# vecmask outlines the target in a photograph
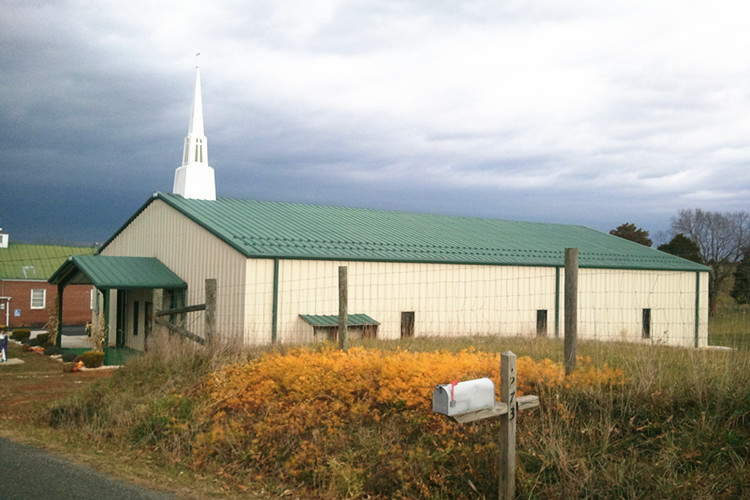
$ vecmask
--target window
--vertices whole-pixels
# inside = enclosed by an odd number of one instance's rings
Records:
[[[46,309],[46,289],[31,289],[31,298],[30,309]]]
[[[642,337],[645,339],[651,338],[651,309],[642,309]]]
[[[547,310],[537,310],[536,326],[536,330],[537,336],[547,336]]]

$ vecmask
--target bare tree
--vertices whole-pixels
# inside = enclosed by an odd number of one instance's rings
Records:
[[[750,234],[750,216],[745,212],[713,212],[696,209],[694,210],[682,210],[671,221],[671,231],[673,235],[684,234],[697,244],[705,264],[711,267],[712,271],[709,281],[709,311],[712,316],[716,310],[716,299],[722,287],[735,270],[736,264],[742,257],[744,248],[748,246]]]

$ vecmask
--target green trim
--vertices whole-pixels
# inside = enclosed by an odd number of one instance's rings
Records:
[[[106,357],[109,346],[110,318],[110,289],[106,289],[102,291],[103,297],[104,319],[104,324],[106,335],[106,337],[103,348]]]
[[[560,306],[561,302],[560,297],[560,267],[556,267],[555,270],[555,324],[554,328],[556,338],[560,336]]]
[[[695,311],[694,340],[694,347],[699,347],[699,335],[700,329],[699,325],[700,317],[700,273],[698,270],[696,273],[696,282],[695,305]]]
[[[272,335],[271,342],[276,344],[277,338],[278,300],[279,278],[279,259],[274,259],[273,282],[273,289],[272,312]]]

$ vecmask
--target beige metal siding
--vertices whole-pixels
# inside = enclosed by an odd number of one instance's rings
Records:
[[[696,272],[611,270],[607,269],[579,269],[578,336],[583,339],[641,341],[672,345],[692,346],[695,342],[695,304]],[[701,296],[699,330],[699,345],[707,345],[707,273],[701,273]],[[651,309],[651,337],[645,340],[642,335],[643,309]],[[561,290],[564,290],[564,276],[561,274]]]
[[[378,338],[391,339],[400,338],[401,311],[415,312],[415,336],[510,335],[536,335],[536,310],[547,310],[547,336],[554,336],[556,320],[556,270],[552,268],[502,266],[483,266],[282,260],[279,265],[278,339],[283,342],[308,342],[313,340],[311,327],[299,319],[299,314],[338,314],[338,265],[348,265],[349,313],[366,313],[381,323]],[[640,271],[581,269],[579,273],[579,338],[586,339],[640,341],[689,346],[695,343],[695,272]],[[701,273],[699,345],[707,344],[707,274]],[[646,340],[642,338],[643,309],[651,309],[651,338]],[[563,336],[564,274],[561,269],[559,286],[560,332]]]
[[[247,261],[241,254],[197,224],[160,200],[155,200],[135,219],[103,250],[102,254],[110,256],[129,256],[156,257],[188,284],[186,299],[187,305],[203,303],[205,280],[210,277],[217,279],[217,329],[219,334],[225,337],[237,337],[244,334],[245,280],[245,268]],[[203,335],[203,313],[191,313],[188,318],[187,328],[196,333]]]
[[[253,345],[262,345],[271,343],[272,337],[274,261],[270,259],[248,259],[246,267],[246,279],[244,303],[244,338],[246,343]]]
[[[311,329],[299,320],[299,314],[338,314],[338,265],[348,266],[349,300],[349,313],[366,313],[381,323],[378,332],[378,338],[393,339],[400,337],[401,312],[411,311],[415,313],[415,336],[509,335],[536,334],[536,310],[547,309],[550,325],[554,325],[555,285],[555,270],[551,268],[530,268],[506,266],[476,266],[429,264],[312,261],[289,260],[280,262],[279,277],[278,339],[284,342],[306,342],[312,340]]]

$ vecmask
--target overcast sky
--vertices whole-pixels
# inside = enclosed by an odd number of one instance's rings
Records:
[[[91,243],[108,239],[155,191],[170,192],[188,125],[198,51],[210,165],[215,168],[218,196],[588,225],[604,232],[629,221],[657,236],[679,209],[747,210],[750,187],[750,3],[743,1],[630,0],[625,2],[544,0],[444,1],[297,1],[3,0],[0,7],[0,225],[15,242]]]

